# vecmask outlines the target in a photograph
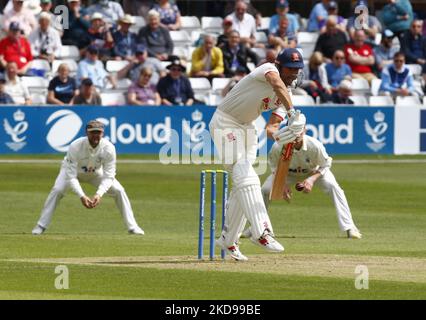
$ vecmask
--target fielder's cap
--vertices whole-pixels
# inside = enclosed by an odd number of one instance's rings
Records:
[[[128,14],[126,14],[117,21],[119,22],[129,24],[135,24],[135,20],[134,17]]]
[[[169,71],[172,67],[176,66],[180,67],[182,72],[185,72],[186,71],[186,67],[181,63],[180,59],[175,59],[173,60],[172,60],[171,64],[170,64],[166,67]]]
[[[99,49],[98,47],[94,45],[90,45],[87,49],[88,52],[92,54],[99,54]]]
[[[89,78],[85,78],[87,79],[83,79],[81,83],[82,86],[91,86],[93,85],[93,81]]]
[[[15,21],[12,21],[9,26],[9,30],[13,31],[17,31],[21,30],[19,22]]]
[[[145,53],[146,49],[146,47],[142,44],[138,44],[136,48],[136,53]]]
[[[288,2],[286,1],[288,0],[278,0],[276,3],[276,8],[288,8],[289,6]]]
[[[88,122],[86,126],[86,130],[89,132],[96,131],[104,131],[104,124],[101,122],[97,120],[92,120]]]
[[[394,37],[394,33],[390,30],[389,29],[385,29],[382,35],[383,38],[392,38]]]
[[[330,1],[327,7],[328,10],[332,9],[333,10],[338,8],[338,5],[336,1]]]
[[[281,67],[293,68],[297,68],[300,69],[304,68],[304,64],[302,55],[299,50],[298,50],[294,48],[289,48],[282,50],[278,55],[276,61]]]
[[[103,20],[103,15],[101,13],[97,12],[95,12],[91,17],[91,21],[96,20],[98,19]]]

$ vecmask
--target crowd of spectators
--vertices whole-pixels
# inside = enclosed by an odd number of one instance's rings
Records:
[[[353,79],[365,79],[370,87],[377,78],[381,80],[379,94],[394,97],[411,95],[424,96],[426,80],[426,42],[423,21],[415,14],[409,0],[388,0],[379,14],[360,12],[348,17],[340,16],[338,1],[322,0],[317,2],[306,20],[290,9],[290,0],[277,0],[267,26],[262,24],[262,16],[248,0],[234,0],[230,12],[223,12],[222,32],[202,32],[192,42],[190,54],[185,57],[176,53],[177,44],[172,40],[173,33],[182,30],[182,16],[177,3],[172,0],[145,0],[127,1],[93,0],[87,8],[78,0],[66,0],[68,15],[66,20],[54,14],[52,0],[40,0],[38,8],[31,8],[25,0],[10,0],[3,13],[1,20],[2,37],[0,41],[0,103],[30,105],[32,101],[32,94],[23,80],[28,77],[40,77],[50,80],[46,92],[46,103],[55,105],[102,104],[102,91],[124,92],[119,82],[127,79],[126,100],[130,105],[191,105],[198,102],[189,78],[207,78],[212,84],[215,78],[226,78],[230,80],[225,92],[257,65],[274,61],[278,52],[285,48],[301,48],[305,61],[304,77],[295,93],[310,96],[318,103],[351,103]],[[300,44],[298,35],[303,32],[317,35],[311,52]],[[70,61],[60,59],[64,45],[77,48],[77,56]],[[108,62],[123,62],[118,70],[108,72]],[[355,6],[368,6],[364,0],[353,0]],[[146,22],[135,30],[136,18],[141,18]],[[50,66],[50,74],[41,66],[43,61]],[[265,33],[265,40],[259,41],[258,33]]]

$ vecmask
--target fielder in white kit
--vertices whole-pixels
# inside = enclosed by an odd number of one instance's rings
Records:
[[[290,200],[291,196],[291,186],[297,183],[303,184],[303,193],[310,193],[315,183],[323,192],[329,195],[333,202],[336,210],[337,218],[340,230],[347,233],[348,238],[360,239],[362,236],[358,229],[354,223],[346,197],[342,189],[337,182],[331,170],[332,163],[332,159],[327,153],[323,144],[315,138],[302,134],[295,142],[293,155],[290,163],[289,172],[287,179],[287,195]],[[276,142],[269,152],[268,159],[272,174],[266,179],[262,187],[262,193],[267,209],[269,205],[269,195],[271,191],[273,183],[275,171],[283,149]],[[250,232],[244,231],[244,236],[250,236]]]
[[[130,202],[124,189],[120,183],[115,179],[116,171],[116,151],[114,145],[103,137],[104,131],[104,125],[100,121],[92,120],[86,126],[86,137],[82,137],[72,142],[62,164],[60,172],[42,210],[40,218],[36,226],[32,231],[33,235],[40,235],[47,229],[51,222],[55,209],[69,188],[78,195],[84,207],[91,209],[97,207],[100,203],[102,196],[106,193],[113,197],[130,234],[144,235],[144,231],[139,227],[134,217]],[[89,183],[98,188],[95,194],[92,198],[87,197],[79,182]]]
[[[235,260],[243,261],[248,259],[240,251],[237,241],[248,219],[252,228],[251,241],[270,252],[280,252],[284,250],[283,246],[273,238],[271,232],[272,228],[262,196],[260,180],[252,165],[257,158],[258,137],[254,122],[262,112],[273,110],[280,110],[280,114],[285,114],[288,118],[288,125],[280,130],[279,125],[283,120],[282,116],[275,115],[270,119],[267,128],[268,137],[275,139],[281,145],[294,141],[303,130],[306,122],[304,115],[294,109],[287,89],[296,79],[303,66],[303,59],[299,51],[295,49],[285,49],[277,57],[276,64],[266,63],[258,67],[238,82],[219,105],[209,125],[211,135],[220,158],[225,168],[232,175],[233,187],[230,193],[225,221],[225,228],[216,244],[226,251]]]

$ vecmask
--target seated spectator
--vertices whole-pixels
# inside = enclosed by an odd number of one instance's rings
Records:
[[[30,34],[29,39],[31,44],[32,52],[33,57],[40,59],[46,60],[52,63],[59,54],[60,50],[62,46],[61,40],[58,31],[51,26],[51,18],[50,14],[44,12],[39,15],[39,27]]]
[[[393,59],[394,55],[398,52],[398,48],[392,45],[394,35],[392,31],[387,28],[383,33],[380,45],[374,48],[375,61],[377,70],[380,72],[387,66],[393,63]]]
[[[352,71],[349,65],[345,64],[345,56],[343,50],[337,50],[333,56],[332,62],[326,64],[325,69],[326,69],[328,82],[332,88],[333,91],[336,91],[340,83],[344,80],[352,80]]]
[[[411,26],[411,29],[404,34],[402,38],[401,45],[401,49],[404,53],[408,64],[418,64],[422,66],[422,72],[425,84],[426,82],[426,37],[422,35],[423,21],[421,20],[414,20]]]
[[[364,22],[364,15],[362,9],[360,12],[349,18],[347,24],[347,31],[349,34],[350,40],[353,41],[355,33],[355,31],[360,28],[355,28],[355,22],[362,26],[362,27],[365,32],[367,37],[366,42],[372,45],[375,44],[375,38],[378,33],[382,32],[382,26],[379,20],[373,15],[369,14],[367,20],[366,18]],[[362,4],[367,8],[367,4],[362,2],[358,2],[357,5]],[[355,7],[354,7],[352,12],[355,12]],[[369,12],[371,13],[371,9]]]
[[[371,85],[372,80],[377,78],[373,72],[371,67],[375,64],[375,60],[372,48],[369,44],[365,43],[366,36],[364,30],[356,30],[354,38],[354,43],[346,45],[344,50],[347,63],[351,67],[352,71],[352,78],[362,78],[366,79],[369,83]]]
[[[177,5],[172,3],[168,0],[160,0],[155,4],[152,9],[157,11],[160,15],[160,21],[162,26],[171,30],[179,30],[181,27],[181,16],[180,11]]]
[[[329,17],[333,17],[336,19],[337,25],[336,23],[336,28],[343,32],[346,32],[346,23],[345,19],[341,16],[338,15],[338,5],[336,1],[330,1],[327,6],[328,19]],[[326,31],[326,20],[323,20],[319,22],[320,33],[325,33]]]
[[[295,48],[297,44],[297,36],[293,33],[288,30],[289,22],[288,18],[285,16],[281,16],[279,23],[279,27],[275,33],[269,34],[268,41],[269,45],[273,48],[278,52],[286,48]]]
[[[383,7],[381,12],[381,16],[385,29],[390,29],[399,38],[405,31],[409,30],[411,24],[413,20],[413,13],[412,6],[409,0],[388,0],[388,4]]]
[[[350,96],[354,95],[352,93],[352,85],[351,81],[347,80],[343,80],[338,86],[338,90],[334,92],[331,99],[332,103],[339,104],[347,104],[352,105],[355,103],[350,98]]]
[[[306,92],[316,100],[319,99],[323,103],[328,101],[332,93],[331,88],[328,82],[323,55],[319,52],[314,52],[304,70],[305,78],[301,86]]]
[[[382,81],[380,86],[379,93],[383,95],[402,96],[417,95],[414,85],[414,81],[413,76],[409,68],[405,64],[405,56],[403,52],[399,52],[395,54],[392,64],[384,68],[381,77]]]
[[[37,22],[33,13],[29,10],[24,7],[24,0],[13,0],[12,5],[13,6],[9,11],[5,10],[3,18],[3,27],[5,31],[9,30],[11,22],[19,23],[21,29],[27,38],[31,32],[37,27]]]
[[[3,69],[10,62],[15,62],[18,68],[18,75],[25,75],[29,71],[33,57],[31,51],[31,46],[28,40],[23,36],[21,36],[21,31],[19,23],[15,22],[12,22],[9,27],[8,36],[0,41],[0,64]]]
[[[80,84],[82,80],[90,78],[95,86],[100,89],[105,88],[108,80],[114,89],[116,86],[116,82],[115,78],[106,71],[103,64],[99,59],[99,52],[97,47],[93,46],[89,46],[86,53],[86,58],[80,61],[78,65],[77,76],[77,83]]]
[[[80,49],[86,48],[90,43],[91,40],[88,34],[88,30],[90,26],[90,17],[85,9],[81,7],[80,0],[68,0],[68,21],[69,27],[64,29],[64,32],[62,40],[63,45],[71,45],[76,46]]]
[[[124,16],[124,12],[122,7],[120,3],[114,1],[104,0],[97,0],[97,3],[94,4],[88,7],[87,12],[89,15],[93,15],[95,13],[101,13],[104,18],[106,23],[112,25],[118,20]]]
[[[337,29],[336,25],[337,23],[335,17],[331,17],[327,19],[326,26],[326,31],[320,35],[317,41],[314,51],[318,51],[322,53],[326,58],[331,60],[334,54],[338,50],[343,50],[345,45],[347,42],[347,38],[345,33],[338,29]]]
[[[140,44],[136,48],[136,55],[134,59],[130,61],[128,65],[117,73],[118,79],[129,78],[134,82],[138,81],[141,70],[146,67],[150,67],[153,71],[152,75],[150,79],[150,84],[157,85],[160,78],[166,76],[166,69],[159,60],[155,58],[149,57],[146,49],[144,45]]]
[[[51,19],[51,25],[59,34],[62,37],[64,30],[63,31],[62,19],[62,15],[56,15],[51,12],[52,6],[53,8],[52,0],[40,0],[40,5],[41,11],[37,16],[36,15],[37,21],[42,13],[46,13],[50,15]]]
[[[150,83],[150,79],[153,73],[152,69],[149,67],[144,67],[141,71],[139,79],[130,86],[128,92],[128,103],[132,105],[145,106],[143,105],[157,106],[161,104],[161,98],[154,85]]]
[[[232,31],[234,31],[233,28],[233,23],[231,19],[229,18],[225,18],[223,21],[223,33],[220,35],[219,36],[217,40],[217,45],[219,48],[223,48],[224,46],[228,41],[228,39]]]
[[[155,0],[123,0],[123,8],[126,13],[131,15],[134,16],[140,16],[147,20],[148,13],[151,9],[154,4]]]
[[[210,35],[205,35],[203,38],[203,44],[199,47],[194,50],[192,56],[192,67],[190,73],[191,77],[205,77],[210,79],[216,77],[224,77],[224,70],[223,55],[221,49],[215,46],[215,39]]]
[[[222,49],[223,57],[224,69],[225,77],[229,78],[235,76],[237,70],[242,71],[242,69],[246,75],[250,72],[246,62],[252,61],[256,66],[259,61],[259,59],[255,52],[241,43],[240,38],[238,31],[235,30],[230,33],[229,39]]]
[[[48,89],[47,103],[57,105],[73,105],[73,101],[75,96],[79,94],[77,84],[75,79],[69,76],[70,70],[67,64],[63,63],[58,68],[58,75],[51,80],[49,84]]]
[[[330,1],[331,0],[322,0],[322,1],[316,4],[313,8],[310,14],[308,22],[307,31],[310,32],[316,32],[320,30],[319,23],[324,20],[328,18],[327,6]]]
[[[9,62],[6,67],[6,80],[5,91],[13,100],[16,104],[23,105],[31,105],[32,103],[29,91],[27,87],[21,80],[18,75],[18,65],[14,62]]]
[[[130,15],[126,14],[118,21],[119,25],[119,29],[115,31],[112,35],[114,43],[113,52],[116,60],[126,60],[131,61],[135,59],[136,50],[137,42],[137,38],[136,34],[130,31],[130,27],[135,24],[134,18]]]
[[[97,92],[95,87],[91,79],[89,78],[85,78],[81,83],[79,94],[74,98],[74,105],[94,105],[101,106],[102,104],[102,100],[100,96]]]
[[[276,5],[276,14],[272,16],[271,17],[269,27],[269,33],[272,34],[276,32],[278,30],[280,18],[284,16],[286,16],[288,19],[289,24],[288,28],[288,32],[295,34],[299,31],[300,27],[300,25],[297,16],[293,14],[289,13],[289,4],[287,0],[277,0]]]
[[[6,86],[5,88],[6,83],[6,79],[4,75],[2,74],[0,74],[0,105],[11,105],[15,104],[15,103],[11,96],[7,93],[6,92]]]
[[[108,26],[106,24],[101,13],[95,12],[91,17],[91,24],[88,30],[88,34],[90,38],[90,45],[95,46],[99,52],[99,56],[101,60],[108,60],[108,58],[112,56],[112,49],[114,45],[114,41],[111,33]]]
[[[256,30],[256,23],[254,17],[247,12],[247,5],[244,0],[237,0],[235,3],[235,11],[231,14],[226,17],[231,19],[233,24],[233,29],[238,31],[240,35],[242,43],[250,47],[254,47],[256,44],[256,40],[255,36]]]
[[[150,10],[148,14],[148,25],[141,28],[139,32],[137,37],[138,43],[144,44],[147,49],[149,57],[154,57],[161,61],[167,61],[172,57],[174,45],[169,32],[167,28],[160,26],[160,22],[159,13],[154,10]]]
[[[168,106],[175,105],[182,105],[191,106],[194,101],[194,93],[192,89],[191,84],[188,78],[182,74],[186,73],[186,68],[182,65],[180,61],[176,59],[166,68],[170,70],[170,72],[165,78],[161,78],[157,86],[157,90],[161,97],[161,103]]]

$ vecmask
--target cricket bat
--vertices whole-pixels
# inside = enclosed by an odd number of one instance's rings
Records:
[[[281,200],[285,199],[284,194],[291,158],[293,153],[294,143],[289,143],[283,149],[281,157],[277,165],[274,178],[273,184],[270,195],[270,200]]]

